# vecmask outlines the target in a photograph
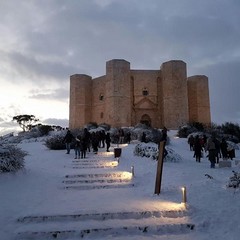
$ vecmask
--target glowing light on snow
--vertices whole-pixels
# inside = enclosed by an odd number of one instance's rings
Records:
[[[115,154],[112,152],[103,152],[102,155],[105,156],[113,156]]]
[[[112,161],[110,162],[106,162],[104,163],[104,167],[114,167],[118,166],[118,162],[116,161]]]

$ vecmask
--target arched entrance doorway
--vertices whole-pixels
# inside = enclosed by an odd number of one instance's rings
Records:
[[[150,127],[151,125],[151,117],[150,119],[149,115],[145,114],[141,117],[140,123],[145,124],[145,125]]]

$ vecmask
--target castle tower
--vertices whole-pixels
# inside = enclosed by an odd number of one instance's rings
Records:
[[[105,121],[110,124],[114,127],[131,126],[132,99],[131,94],[132,88],[130,76],[130,63],[124,60],[120,59],[115,59],[107,62],[106,65],[106,87],[105,85],[106,93],[106,100],[105,98],[107,108],[106,113]]]
[[[87,75],[81,74],[76,74],[71,76],[70,77],[70,89],[69,122],[69,127],[70,129],[74,129],[82,127],[87,123],[91,122],[91,114],[92,92],[92,77]]]
[[[182,61],[177,60],[173,60],[168,62],[163,63],[161,67],[162,85],[161,97],[162,99],[162,110],[163,120],[162,122],[164,126],[170,129],[176,129],[183,124],[188,122],[189,118],[188,111],[188,99],[187,82],[186,63]]]
[[[210,107],[209,92],[208,83],[208,79],[206,76],[202,75],[198,75],[194,76],[188,77],[188,82],[187,80],[188,88],[188,92],[189,112],[189,121],[192,122],[200,122],[204,124],[211,124]]]

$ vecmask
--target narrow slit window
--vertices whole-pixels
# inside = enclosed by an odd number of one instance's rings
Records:
[[[145,96],[149,95],[148,89],[144,88],[142,91],[142,95]]]
[[[100,94],[99,96],[99,100],[102,101],[103,101],[104,97],[103,94]]]

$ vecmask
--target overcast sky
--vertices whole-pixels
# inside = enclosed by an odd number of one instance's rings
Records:
[[[212,122],[220,124],[228,121],[240,124],[240,25],[240,0],[91,0],[0,0],[0,103],[0,135],[13,127],[12,117],[21,114],[33,114],[44,123],[59,125],[67,125],[69,113],[69,76],[76,73],[84,73],[94,77],[104,75],[106,61],[113,59],[124,59],[130,62],[132,69],[159,69],[163,62],[176,59],[185,61],[187,65],[188,76],[199,74],[208,76],[209,81]]]

